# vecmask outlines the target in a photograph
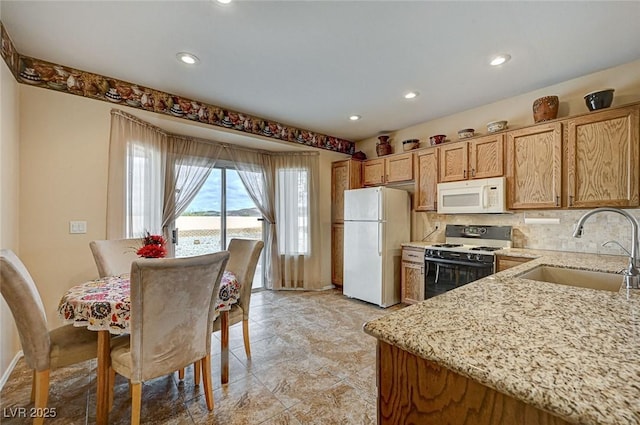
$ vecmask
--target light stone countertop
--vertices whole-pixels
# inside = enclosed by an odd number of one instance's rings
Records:
[[[595,271],[618,272],[626,266],[626,257],[604,255],[510,249],[498,252],[511,255],[530,256],[533,260],[366,323],[363,329],[366,333],[425,359],[432,361],[505,394],[547,411],[568,421],[580,424],[640,424],[640,290],[627,291],[623,287],[618,293],[522,279],[518,275],[539,265],[550,265]]]

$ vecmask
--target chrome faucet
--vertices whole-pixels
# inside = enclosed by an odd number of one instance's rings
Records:
[[[627,289],[631,288],[638,289],[640,288],[640,272],[638,269],[638,249],[639,239],[638,241],[639,226],[638,221],[632,215],[625,211],[617,208],[603,207],[586,212],[577,222],[573,233],[573,237],[580,238],[583,233],[583,227],[586,220],[594,214],[602,212],[611,212],[619,214],[627,218],[632,227],[632,237],[631,250],[630,254],[625,248],[625,250],[629,255],[629,263],[627,269],[622,271]],[[611,241],[603,243],[603,245],[610,243]]]

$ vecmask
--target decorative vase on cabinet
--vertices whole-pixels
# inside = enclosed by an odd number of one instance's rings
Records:
[[[558,96],[546,96],[535,100],[533,104],[533,110],[534,122],[537,123],[550,120],[557,118],[559,104],[559,100]]]
[[[389,142],[389,136],[387,135],[381,135],[378,137],[379,141],[376,146],[376,152],[379,157],[387,155],[392,153],[392,148],[390,143]]]

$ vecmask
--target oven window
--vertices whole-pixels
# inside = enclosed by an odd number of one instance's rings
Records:
[[[492,274],[493,272],[493,265],[473,266],[440,263],[436,261],[425,260],[425,297],[430,298]]]

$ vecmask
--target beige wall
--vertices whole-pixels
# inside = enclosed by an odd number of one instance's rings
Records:
[[[18,152],[19,140],[18,128],[19,124],[19,106],[18,85],[8,68],[5,62],[0,60],[0,113],[0,249],[11,249],[15,252],[19,252],[18,225],[19,173],[19,156]],[[0,302],[0,377],[4,376],[5,372],[14,357],[20,349],[18,337],[11,313],[3,298]]]
[[[20,234],[21,256],[38,284],[51,326],[60,325],[56,309],[61,294],[71,286],[96,277],[96,269],[88,245],[91,240],[106,238],[106,197],[110,116],[111,104],[20,84],[21,92],[21,171]],[[320,156],[321,176],[321,214],[323,262],[323,281],[330,285],[330,162],[343,158],[343,155],[323,151]],[[159,115],[122,107],[129,112],[162,128],[164,119]],[[86,220],[88,225],[87,234],[68,234],[69,220]],[[175,125],[175,120],[168,117],[167,124]]]

